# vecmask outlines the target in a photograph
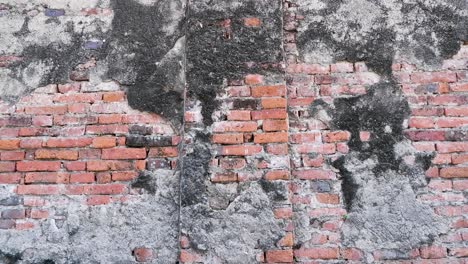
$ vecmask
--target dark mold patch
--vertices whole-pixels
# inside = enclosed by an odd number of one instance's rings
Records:
[[[18,262],[22,260],[22,254],[18,253],[13,254],[4,252],[0,250],[0,259],[1,263],[8,264],[15,264],[20,263]]]
[[[262,179],[259,182],[264,192],[269,196],[272,201],[282,201],[287,200],[288,196],[287,182],[277,181],[269,181]]]
[[[407,58],[415,57],[418,63],[424,62],[428,66],[440,65],[443,59],[449,58],[458,52],[460,45],[460,41],[466,39],[466,25],[467,17],[462,15],[462,10],[468,10],[467,6],[455,1],[437,4],[420,1],[413,1],[409,3],[402,3],[398,1],[391,1],[385,4],[374,1],[361,0],[357,1],[332,0],[322,3],[327,6],[322,9],[306,9],[306,4],[298,8],[306,18],[302,23],[302,27],[299,31],[297,43],[302,58],[317,52],[315,60],[325,48],[328,54],[323,57],[330,56],[337,61],[347,61],[352,62],[365,61],[371,70],[383,76],[390,76],[392,72],[391,67],[395,54]],[[388,14],[397,12],[401,13],[401,19]],[[318,17],[322,19],[313,19]]]
[[[201,4],[191,4],[190,17],[188,24],[187,47],[187,78],[189,97],[202,101],[204,122],[207,126],[212,123],[211,113],[218,107],[215,97],[222,87],[227,81],[243,79],[245,74],[252,73],[279,72],[279,68],[275,67],[265,70],[265,66],[270,66],[282,61],[281,48],[281,13],[279,1],[276,0],[270,3],[261,1],[243,1],[240,6],[234,9],[225,8],[218,12],[219,8],[206,7]],[[261,19],[262,27],[246,27],[243,23],[243,17],[257,17]],[[224,5],[220,3],[215,5]]]
[[[178,0],[176,5],[179,10],[170,10],[170,1],[160,1],[152,6],[143,5],[131,0],[111,0],[114,16],[110,37],[112,42],[109,46],[107,61],[109,68],[107,75],[129,86],[128,97],[129,104],[133,107],[140,110],[157,113],[167,118],[177,125],[181,125],[183,110],[183,93],[184,87],[182,73],[182,67],[184,47],[183,43],[177,44],[183,36],[182,30],[184,22],[184,18],[178,18],[178,22],[171,22],[167,16],[176,12],[184,13],[184,3]],[[174,32],[165,32],[164,27],[173,26],[169,23],[176,23]]]
[[[156,186],[157,186],[156,181],[151,173],[147,172],[143,171],[145,172],[140,172],[139,176],[132,182],[131,186],[134,188],[140,188],[145,190],[149,193],[154,195],[157,191]]]
[[[194,143],[188,147],[193,148],[182,159],[183,166],[181,176],[181,206],[184,207],[207,202],[207,189],[206,182],[209,176],[209,162],[212,157],[205,136],[201,135],[194,139]]]

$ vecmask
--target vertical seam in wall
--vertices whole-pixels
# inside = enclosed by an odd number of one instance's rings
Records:
[[[178,149],[177,167],[179,167],[179,180],[178,193],[179,197],[178,206],[178,230],[177,243],[178,247],[177,258],[177,263],[179,263],[179,257],[181,253],[182,248],[180,243],[181,233],[181,216],[182,200],[181,196],[182,186],[182,179],[184,167],[183,158],[184,154],[185,138],[185,116],[187,97],[187,90],[188,90],[186,69],[187,69],[188,30],[188,25],[190,6],[190,0],[186,0],[185,16],[184,27],[184,31],[185,43],[182,66],[183,70],[184,78],[183,109],[182,118],[182,122],[180,130],[180,140],[179,144]]]
[[[289,102],[288,98],[289,93],[287,81],[287,61],[285,47],[284,21],[285,11],[285,1],[287,0],[282,0],[280,4],[281,20],[281,43],[283,76],[283,81],[285,88],[286,109],[287,135],[288,140],[287,145],[289,164],[288,186],[288,199],[290,203],[290,206],[292,213],[291,219],[292,223],[292,231],[293,241],[292,250],[294,247],[295,234],[294,221],[294,206],[292,202],[292,194],[290,186],[293,182],[292,173],[291,150],[291,146],[289,138],[290,131],[289,112]],[[294,259],[294,253],[293,256],[293,263],[297,263]]]

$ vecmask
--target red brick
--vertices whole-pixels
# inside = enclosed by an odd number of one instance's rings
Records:
[[[266,252],[266,259],[268,263],[288,262],[292,262],[293,260],[293,250],[291,249],[288,249],[284,250],[270,250]]]
[[[0,184],[17,184],[19,183],[21,178],[21,174],[19,173],[0,173]],[[1,168],[1,164],[0,166]]]
[[[411,74],[411,81],[414,83],[426,84],[430,83],[443,82],[456,82],[457,80],[456,74],[453,72],[422,72],[418,73],[415,73]]]
[[[270,132],[272,133],[267,133],[255,134],[254,137],[254,143],[262,144],[267,143],[281,143],[288,142],[288,133],[286,132]]]
[[[406,137],[413,141],[440,141],[445,140],[445,131],[415,130],[417,131],[411,130],[409,131],[405,131],[405,133]]]
[[[458,154],[458,153],[456,154],[452,154],[452,162],[453,164],[457,164],[468,163],[468,153],[462,153]]]
[[[74,93],[72,94],[57,94],[54,99],[54,102],[67,103],[96,103],[94,102],[99,101],[102,99],[102,95],[97,93]]]
[[[323,164],[324,160],[322,155],[304,155],[302,159],[303,163],[305,167],[321,167]]]
[[[243,134],[214,134],[212,137],[212,141],[213,143],[222,144],[238,144],[243,143]]]
[[[462,95],[453,95],[448,94],[444,95],[439,95],[428,97],[428,104],[433,105],[465,105],[468,100],[468,96]]]
[[[468,152],[468,142],[439,142],[441,143],[436,143],[436,148],[439,153],[443,153],[462,152]]]
[[[25,113],[28,114],[42,115],[59,114],[65,114],[67,111],[67,106],[65,105],[51,105],[49,106],[39,106],[25,107]]]
[[[251,90],[252,97],[284,97],[286,93],[286,87],[283,85],[273,85],[271,86],[260,86],[252,87]]]
[[[302,249],[294,250],[294,256],[301,258],[320,259],[337,259],[338,257],[338,248],[300,248]]]
[[[287,102],[285,98],[262,98],[261,103],[262,108],[267,109],[282,108],[286,108],[286,106]]]
[[[19,129],[17,128],[0,128],[0,135],[5,138],[6,137],[18,137],[19,135]]]
[[[26,221],[16,221],[15,229],[18,230],[29,230],[35,228],[35,224],[34,222]]]
[[[86,166],[88,171],[105,171],[112,170],[110,171],[117,170],[130,170],[132,167],[132,163],[128,161],[112,160],[94,160],[92,161],[88,161]]]
[[[319,193],[317,195],[316,193],[316,198],[319,203],[330,204],[339,204],[340,200],[338,195],[335,194]]]
[[[285,119],[287,118],[287,114],[286,110],[282,109],[272,109],[270,110],[265,110],[253,111],[251,112],[252,120],[279,119]]]
[[[286,144],[268,144],[266,147],[266,152],[270,154],[277,155],[287,155],[288,153],[288,145]]]
[[[102,159],[107,159],[105,160],[112,159],[116,160],[125,159],[145,159],[146,157],[146,150],[143,148],[114,148],[112,149],[103,149],[102,152]]]
[[[244,82],[245,80],[245,84],[249,85],[253,85],[260,84],[263,82],[263,76],[261,75],[254,74],[250,74],[246,76]]]
[[[346,141],[350,139],[350,133],[346,131],[333,131],[335,132],[330,132],[324,133],[323,139],[325,143],[326,142],[330,143],[333,142],[337,142]]]
[[[81,147],[85,147],[90,145],[92,141],[92,138],[51,138],[46,141],[45,145],[46,147],[55,148],[68,148]]]
[[[150,148],[150,150],[148,154],[148,158],[161,157],[176,157],[178,156],[178,152],[177,147],[161,147],[157,148]]]
[[[293,176],[297,177],[298,179],[311,180],[328,180],[335,179],[335,177],[336,177],[334,172],[329,170],[313,169],[310,169],[306,170],[295,170],[292,172]]]
[[[55,171],[59,170],[61,165],[60,161],[21,161],[17,162],[17,170],[20,171]]]
[[[347,260],[357,261],[362,259],[363,258],[363,254],[359,249],[355,248],[346,248],[341,250],[341,254],[344,259]]]
[[[321,134],[317,132],[313,132],[309,133],[302,133],[292,134],[290,135],[290,139],[291,143],[308,143],[321,142]]]
[[[435,121],[433,118],[429,117],[410,117],[409,122],[409,127],[412,128],[435,128]]]
[[[25,155],[25,152],[23,151],[3,151],[5,152],[0,152],[0,159],[4,161],[15,161],[24,159]]]
[[[107,114],[103,115],[99,115],[98,119],[98,123],[101,124],[110,124],[121,123],[122,119],[123,116],[120,114]]]
[[[414,116],[440,116],[444,115],[444,110],[443,108],[425,107],[422,107],[418,108],[412,108],[411,111],[411,115]]]
[[[182,250],[181,249],[179,258],[180,262],[185,263],[191,263],[198,262],[202,260],[201,256],[195,253],[193,253],[187,250]]]
[[[250,112],[251,111],[245,110],[232,110],[228,112],[227,117],[228,120],[241,121],[247,121],[251,119]]]
[[[263,122],[262,129],[267,132],[270,131],[275,131],[288,130],[288,125],[286,120],[264,120]]]
[[[248,17],[250,18],[246,18],[242,19],[244,20],[244,25],[247,27],[259,27],[261,24],[261,22],[259,18],[253,17]]]
[[[213,132],[255,132],[257,129],[257,122],[251,121],[225,121],[221,122],[217,122],[213,124]]]
[[[90,125],[86,126],[86,134],[100,134],[98,135],[107,134],[123,134],[128,133],[128,126],[126,125]]]
[[[461,106],[459,107],[455,107],[445,108],[445,115],[448,116],[468,116],[468,106]]]
[[[4,219],[22,219],[26,217],[26,214],[24,209],[8,209],[2,211],[1,216]]]
[[[468,257],[468,248],[464,247],[460,248],[451,248],[450,251],[450,255],[453,256],[460,257],[458,258],[464,257]]]
[[[265,176],[264,177],[265,179],[270,181],[277,180],[288,180],[289,178],[289,171],[285,170],[273,170],[275,171],[270,171],[266,172]]]
[[[14,150],[19,148],[20,146],[20,140],[18,139],[2,139],[4,140],[0,140],[0,150]]]
[[[456,92],[467,92],[468,90],[468,83],[453,83],[449,85],[451,91]]]
[[[53,122],[53,117],[51,116],[33,116],[32,119],[32,124],[35,126],[52,126]]]
[[[101,149],[83,149],[79,150],[79,159],[100,159],[101,155]]]
[[[61,93],[75,92],[79,92],[81,87],[81,84],[79,83],[69,83],[65,84],[59,84],[58,87],[58,91]]]
[[[133,251],[133,255],[134,255],[137,262],[148,262],[152,260],[153,258],[153,253],[152,249],[148,248],[135,248]]]
[[[468,167],[448,167],[446,168],[441,168],[440,171],[440,176],[444,178],[468,178]]]
[[[229,169],[227,170],[234,169],[241,169],[245,167],[246,166],[246,162],[245,159],[241,158],[223,158],[219,160],[220,164],[220,167],[223,169]]]
[[[274,213],[275,218],[280,219],[288,219],[292,217],[293,216],[293,212],[291,207],[286,207],[282,208],[278,208],[274,209],[273,213]]]
[[[82,161],[71,161],[69,162],[65,162],[63,163],[66,170],[69,171],[84,171],[86,168],[86,162]]]
[[[26,173],[25,178],[25,183],[68,183],[69,181],[69,175],[68,173],[56,172],[33,172],[31,173]]]
[[[30,216],[31,218],[36,219],[44,219],[48,218],[49,214],[50,213],[46,210],[35,209],[31,209]]]
[[[443,258],[447,256],[447,250],[445,247],[439,246],[428,246],[424,247],[421,247],[420,250],[420,254],[421,258],[426,259],[438,259]]]
[[[103,184],[112,182],[111,181],[111,173],[105,172],[100,172],[96,173],[96,179],[97,183]]]
[[[71,173],[70,176],[70,183],[94,183],[95,181],[95,177],[94,173],[90,172],[87,173],[81,172],[77,173]]]
[[[237,182],[238,180],[238,178],[237,173],[220,173],[216,174],[211,177],[211,181],[214,183],[224,183]]]
[[[298,153],[305,154],[311,153],[326,154],[333,154],[336,152],[336,148],[335,144],[303,144],[296,147]]]
[[[220,151],[221,156],[222,155],[239,156],[248,156],[257,154],[261,152],[263,148],[261,147],[263,146],[255,145],[234,145],[232,146],[223,146]]]
[[[0,162],[0,172],[11,172],[15,171],[15,162]]]
[[[123,101],[125,97],[125,93],[122,91],[118,91],[114,92],[108,92],[103,94],[103,101],[106,102],[114,102]]]
[[[86,204],[90,206],[102,205],[107,204],[111,202],[111,198],[110,196],[102,195],[98,195],[94,196],[91,196],[87,197],[87,199]]]
[[[59,187],[56,185],[20,185],[18,186],[17,187],[17,192],[18,194],[27,195],[50,195],[59,194]]]
[[[35,159],[47,159],[68,160],[77,160],[78,158],[78,151],[74,150],[56,150],[40,149],[35,151]]]
[[[111,148],[116,146],[116,138],[114,137],[96,137],[98,138],[93,138],[92,145],[90,145],[94,148]]]
[[[128,181],[132,180],[138,176],[138,173],[134,171],[125,171],[123,172],[112,172],[112,180],[115,181]]]

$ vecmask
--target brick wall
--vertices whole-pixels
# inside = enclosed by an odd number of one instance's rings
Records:
[[[468,147],[467,138],[468,116],[468,45],[464,44],[456,55],[446,60],[438,70],[428,71],[404,61],[397,61],[392,65],[393,77],[409,104],[411,115],[403,124],[404,134],[418,152],[436,153],[425,173],[427,183],[416,196],[417,201],[428,206],[448,224],[447,231],[428,242],[400,255],[382,249],[371,252],[345,245],[342,240],[342,227],[348,215],[341,186],[343,177],[331,163],[351,151],[348,145],[353,131],[333,130],[325,113],[312,115],[311,104],[319,100],[329,104],[338,98],[347,98],[367,94],[369,87],[380,82],[382,77],[368,69],[364,62],[336,62],[332,64],[307,64],[299,59],[296,43],[297,25],[301,19],[294,5],[284,4],[283,40],[285,62],[276,62],[284,68],[274,79],[269,74],[249,73],[238,80],[230,80],[216,96],[219,107],[213,114],[213,124],[204,127],[201,106],[192,98],[184,97],[184,122],[182,130],[160,115],[133,109],[128,105],[126,88],[116,82],[89,82],[89,77],[75,78],[81,72],[73,72],[68,83],[39,87],[24,95],[14,105],[0,100],[0,236],[19,236],[26,233],[46,235],[49,221],[73,221],[63,210],[77,206],[92,214],[122,205],[142,203],[154,191],[150,182],[142,182],[147,172],[179,180],[182,160],[190,145],[197,144],[191,132],[207,129],[211,154],[208,164],[209,185],[224,185],[256,182],[265,189],[286,186],[288,195],[272,194],[269,201],[276,224],[281,227],[283,234],[268,248],[255,248],[257,263],[465,263],[468,258],[468,225],[466,195],[468,187]],[[177,253],[181,263],[222,263],[207,252],[193,246],[189,231],[182,228],[177,236],[179,247]],[[123,246],[131,261],[165,263],[155,245],[130,243]],[[249,17],[243,19],[245,28],[259,28],[263,26],[261,18]],[[358,136],[363,143],[380,135],[362,129]],[[213,198],[207,202],[212,210],[224,210],[232,200],[220,205]],[[7,67],[19,57],[0,55],[0,67]],[[164,211],[179,222],[180,210]],[[97,15],[98,9],[82,9],[86,14]],[[128,224],[138,226],[139,221]]]

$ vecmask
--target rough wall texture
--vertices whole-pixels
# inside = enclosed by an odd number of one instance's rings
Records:
[[[395,0],[381,1],[359,0],[93,0],[0,0],[0,263],[434,263],[464,263],[468,261],[468,137],[468,3],[463,0]]]

